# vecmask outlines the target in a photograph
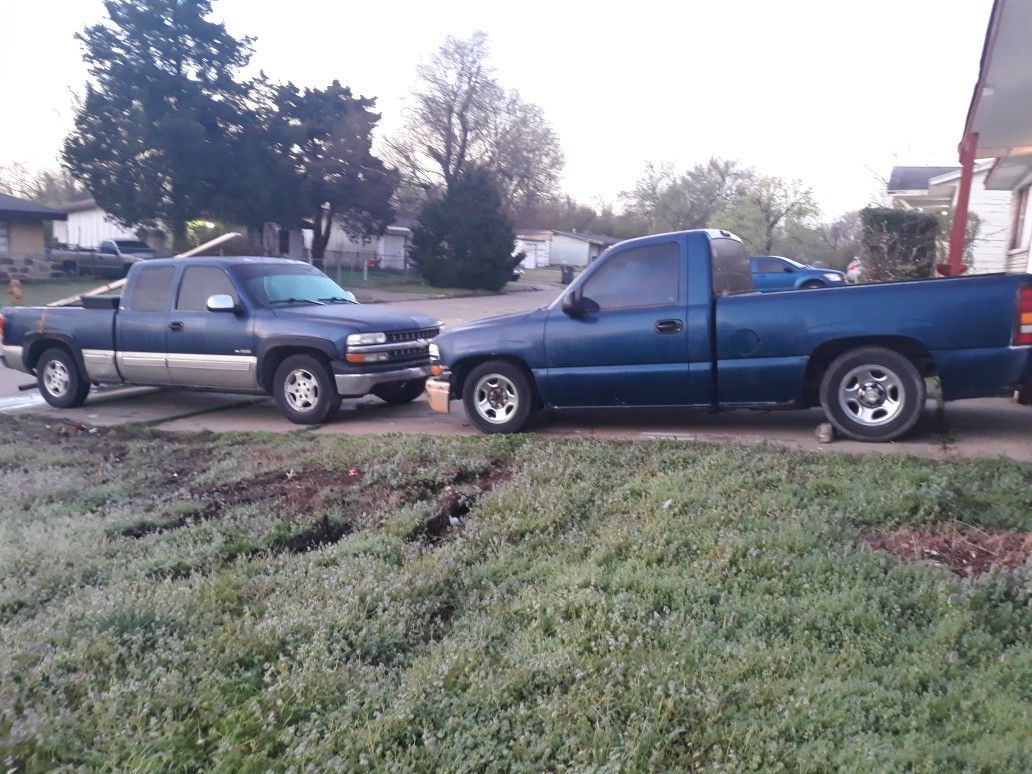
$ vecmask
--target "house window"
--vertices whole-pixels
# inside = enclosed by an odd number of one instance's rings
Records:
[[[5,221],[0,221],[0,253],[6,253],[10,251],[9,227],[9,223]]]
[[[1023,246],[1026,213],[1028,208],[1029,193],[1030,187],[1026,186],[1017,191],[1015,195],[1015,208],[1013,214],[1010,249],[1017,249]]]

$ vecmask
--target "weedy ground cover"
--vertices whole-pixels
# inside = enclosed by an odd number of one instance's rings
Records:
[[[138,428],[94,432],[81,426],[2,418],[0,426],[0,760],[13,769],[294,769],[315,768],[476,771],[488,769],[1032,769],[1032,572],[1026,560],[964,572],[923,553],[892,555],[892,536],[982,534],[1019,535],[1032,531],[1032,467],[1004,460],[933,462],[895,456],[810,455],[753,446],[614,442],[521,436],[464,438],[162,434]]]

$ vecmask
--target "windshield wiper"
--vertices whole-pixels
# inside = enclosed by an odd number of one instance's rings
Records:
[[[291,298],[270,300],[270,305],[279,304],[290,304],[305,303],[321,305],[325,305],[325,302],[320,300],[314,299],[295,298]]]
[[[352,304],[357,303],[355,300],[350,299],[340,296],[333,296],[319,299],[320,302],[325,303],[339,303],[339,302]]]

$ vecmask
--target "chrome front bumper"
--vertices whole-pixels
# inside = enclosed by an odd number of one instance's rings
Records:
[[[359,397],[370,393],[375,386],[383,384],[402,382],[424,379],[430,375],[430,366],[426,365],[390,371],[367,373],[345,374],[334,374],[338,394],[343,397]]]

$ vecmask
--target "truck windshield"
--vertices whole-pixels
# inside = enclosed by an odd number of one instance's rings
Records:
[[[235,270],[245,286],[250,296],[257,305],[265,307],[313,304],[358,303],[353,294],[345,290],[319,270],[311,266],[299,263],[294,265],[268,264],[259,264],[239,266]]]

